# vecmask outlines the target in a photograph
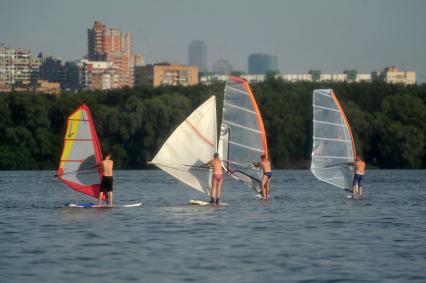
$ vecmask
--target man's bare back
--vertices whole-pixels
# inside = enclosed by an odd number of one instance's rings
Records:
[[[224,173],[222,171],[222,164],[220,160],[221,159],[214,159],[210,161],[212,162],[211,163],[213,168],[213,173],[216,174],[220,174]]]
[[[101,164],[103,175],[104,176],[113,176],[113,161],[111,160],[103,160],[102,162],[101,160]]]

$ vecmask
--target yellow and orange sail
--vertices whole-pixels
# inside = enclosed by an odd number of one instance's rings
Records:
[[[63,148],[57,172],[57,177],[63,182],[71,188],[84,194],[97,198],[99,194],[101,172],[98,166],[102,159],[102,155],[100,146],[93,121],[89,109],[87,105],[83,104],[70,115],[67,120],[67,126],[65,134]]]

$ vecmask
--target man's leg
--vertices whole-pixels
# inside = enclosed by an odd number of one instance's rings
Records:
[[[220,203],[219,202],[219,198],[221,197],[221,190],[222,184],[222,180],[218,181],[217,182],[217,191],[216,204]]]
[[[98,205],[101,206],[102,204],[102,202],[103,192],[100,192],[99,194],[99,198]]]
[[[266,187],[266,193],[267,199],[269,199],[270,191],[270,187],[271,177],[267,177],[269,178],[267,179],[265,187]]]
[[[215,201],[217,197],[217,192],[216,188],[217,184],[217,180],[214,178],[212,178],[212,190],[211,197],[213,202],[215,202]]]
[[[362,196],[363,192],[363,180],[364,176],[362,174],[359,178],[358,186],[358,190],[359,196]]]
[[[109,191],[108,194],[109,201],[109,205],[112,206],[113,195],[112,191]]]
[[[267,198],[266,192],[266,188],[267,176],[263,175],[261,181],[261,194],[264,200],[265,199]]]
[[[357,183],[356,176],[355,174],[353,180],[352,195],[354,197],[356,197],[357,189]]]

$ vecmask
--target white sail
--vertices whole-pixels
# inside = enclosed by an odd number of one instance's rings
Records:
[[[353,167],[350,163],[354,162],[355,153],[355,146],[350,127],[343,111],[335,95],[331,89],[319,89],[313,91],[313,144],[311,166],[311,172],[320,180],[346,190],[350,190],[352,186],[352,180],[354,172]]]
[[[198,191],[208,194],[210,193],[210,187],[211,169],[203,167],[205,163],[212,159],[217,147],[217,134],[216,101],[214,95],[200,106],[184,121],[179,125],[166,141],[152,161],[158,167],[172,176]]]
[[[256,191],[260,191],[260,170],[254,167],[252,163],[259,162],[261,154],[267,155],[267,145],[265,132],[261,115],[249,86],[246,81],[240,78],[232,76],[228,78],[225,88],[223,107],[223,113],[218,153],[223,160],[224,167],[231,176],[247,185]]]

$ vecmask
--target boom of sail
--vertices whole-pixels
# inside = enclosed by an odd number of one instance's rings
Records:
[[[88,106],[83,104],[70,115],[67,120],[67,126],[65,134],[63,148],[57,173],[57,177],[63,182],[71,188],[84,194],[97,198],[99,194],[100,182],[100,178],[101,174],[99,170],[99,164],[102,159],[102,154],[98,139]]]
[[[318,89],[313,91],[313,144],[311,166],[311,171],[315,177],[320,180],[346,190],[350,190],[352,186],[352,180],[354,172],[352,164],[356,155],[355,146],[350,127],[343,110],[338,101],[332,89]]]
[[[157,154],[151,162],[162,170],[189,186],[202,193],[210,194],[210,187],[211,169],[203,166],[207,162],[212,159],[217,147],[217,134],[216,101],[214,95],[205,102],[190,114],[175,130],[165,142]]]
[[[223,112],[218,152],[223,161],[223,165],[227,172],[234,178],[244,183],[255,191],[260,192],[260,170],[252,165],[253,162],[258,162],[262,154],[268,156],[268,151],[265,131],[262,118],[254,97],[248,84],[245,80],[237,77],[230,76],[226,82],[223,105]]]

